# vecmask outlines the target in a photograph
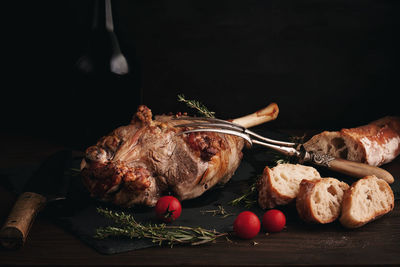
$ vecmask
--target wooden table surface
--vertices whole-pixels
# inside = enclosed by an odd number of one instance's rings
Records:
[[[349,230],[342,228],[338,222],[327,225],[311,225],[292,219],[283,232],[267,235],[262,232],[251,241],[238,239],[231,235],[231,242],[222,239],[213,244],[194,247],[157,247],[128,252],[115,255],[101,255],[83,243],[79,239],[53,223],[48,219],[39,215],[32,227],[25,246],[19,250],[11,251],[0,248],[0,264],[27,265],[178,265],[232,265],[336,265],[340,264],[351,265],[400,265],[400,202],[396,201],[394,210],[389,214],[376,221],[356,230]],[[1,134],[0,169],[38,164],[47,156],[64,147],[38,138]],[[0,223],[3,224],[16,198],[15,194],[0,186]],[[400,159],[399,158],[384,167],[392,173],[396,179],[400,179]]]

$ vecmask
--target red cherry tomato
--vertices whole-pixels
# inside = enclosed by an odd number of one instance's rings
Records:
[[[253,212],[247,211],[245,211],[240,213],[237,217],[234,222],[233,229],[237,236],[244,239],[250,239],[254,237],[259,233],[261,226],[261,224],[259,219]]]
[[[165,222],[171,222],[175,220],[180,217],[182,209],[181,204],[178,199],[172,196],[162,196],[158,201],[155,207],[155,211],[158,218],[161,220]]]
[[[278,232],[282,230],[285,226],[286,222],[286,218],[284,214],[280,211],[276,209],[272,209],[268,211],[263,215],[263,217],[262,222],[264,230],[268,232]]]

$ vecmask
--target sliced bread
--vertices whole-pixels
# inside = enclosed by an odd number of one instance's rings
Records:
[[[348,228],[356,228],[378,218],[391,211],[394,207],[394,196],[391,188],[386,181],[379,179],[375,176],[367,176],[350,185],[352,186],[344,193],[342,205],[342,213],[340,219],[342,225]]]
[[[332,222],[338,218],[340,214],[342,206],[342,201],[344,193],[349,187],[349,185],[334,178],[322,178],[310,180],[305,179],[301,181],[298,195],[296,199],[296,207],[299,215],[304,221],[323,224]]]
[[[320,175],[315,168],[298,164],[279,164],[273,168],[265,167],[262,176],[258,183],[258,202],[261,208],[265,209],[274,207],[277,205],[284,205],[294,200],[298,195],[300,182],[304,179],[320,178]]]

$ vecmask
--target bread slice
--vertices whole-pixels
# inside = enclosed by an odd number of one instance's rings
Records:
[[[267,166],[264,170],[261,178],[258,183],[258,202],[261,208],[265,209],[274,207],[277,205],[283,205],[287,204],[296,198],[299,191],[300,182],[304,179],[320,178],[320,175],[315,168],[298,164],[279,164],[271,169]]]
[[[332,222],[338,218],[340,214],[342,206],[342,201],[344,193],[349,187],[349,185],[334,178],[322,178],[320,179],[316,179],[310,180],[304,179],[301,181],[298,195],[296,199],[296,207],[300,218],[307,222],[319,223],[324,224]]]
[[[348,228],[356,228],[378,218],[391,211],[394,207],[394,195],[392,190],[386,181],[379,179],[375,176],[367,176],[350,185],[352,186],[344,193],[342,205],[342,213],[340,219],[342,225]]]
[[[304,148],[308,151],[318,152],[353,161],[365,163],[374,166],[378,166],[390,162],[400,154],[400,117],[393,117],[387,116],[363,126],[331,132],[325,131],[314,136],[304,144]]]

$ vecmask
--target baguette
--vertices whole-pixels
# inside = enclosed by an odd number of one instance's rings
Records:
[[[378,166],[390,162],[400,154],[400,117],[390,117],[388,116],[372,122],[366,125],[355,128],[347,129],[343,129],[339,131],[325,131],[314,136],[304,144],[304,148],[308,151],[318,152],[336,157],[358,162],[366,163],[372,166]]]
[[[309,180],[305,179],[301,181],[298,195],[296,199],[296,207],[300,218],[307,222],[326,224],[332,222],[338,218],[340,214],[342,206],[342,201],[344,193],[349,187],[349,185],[334,178],[322,178],[320,179]]]
[[[260,207],[264,209],[275,207],[277,205],[284,205],[294,200],[297,196],[301,180],[306,178],[311,179],[316,178],[320,178],[320,175],[315,168],[298,164],[279,164],[271,169],[267,166],[264,170],[261,178],[258,182],[258,202]]]
[[[367,176],[350,185],[352,186],[344,193],[342,205],[342,213],[340,218],[340,222],[344,227],[351,228],[356,228],[365,225],[365,224],[378,218],[391,211],[394,207],[394,196],[392,190],[387,182],[374,176]]]

